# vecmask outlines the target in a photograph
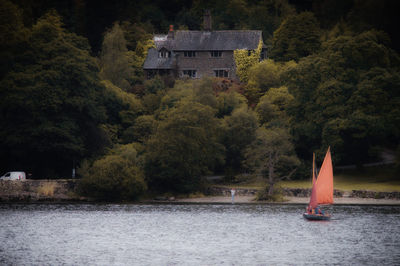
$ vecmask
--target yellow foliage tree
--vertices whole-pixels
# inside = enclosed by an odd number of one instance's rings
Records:
[[[260,57],[262,49],[262,41],[261,39],[256,50],[251,50],[251,51],[244,49],[238,49],[234,51],[234,56],[236,67],[236,73],[242,82],[247,83],[248,81],[248,75],[249,69],[260,61]]]
[[[154,43],[153,39],[146,39],[144,40],[139,40],[134,51],[129,51],[127,52],[130,62],[131,66],[133,67],[134,75],[133,79],[134,83],[138,83],[141,79],[143,75],[143,65],[147,56],[148,50],[155,47],[155,43]]]

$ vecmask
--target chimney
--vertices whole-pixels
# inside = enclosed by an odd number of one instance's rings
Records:
[[[170,25],[168,34],[167,39],[174,39],[174,32],[173,25]]]
[[[210,10],[205,10],[204,17],[204,23],[203,28],[204,26],[204,31],[211,31],[212,27],[212,23],[211,14]]]

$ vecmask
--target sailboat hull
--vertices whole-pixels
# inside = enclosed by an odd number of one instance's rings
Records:
[[[331,216],[326,214],[326,215],[319,214],[315,214],[303,213],[303,217],[308,220],[330,220],[331,218]]]

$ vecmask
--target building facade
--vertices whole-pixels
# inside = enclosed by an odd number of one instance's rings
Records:
[[[204,31],[174,31],[172,24],[167,35],[154,35],[155,48],[149,49],[147,57],[143,67],[147,78],[151,78],[157,75],[170,75],[176,78],[182,77],[201,78],[206,76],[236,79],[235,69],[234,50],[240,49],[255,50],[261,41],[263,47],[260,60],[265,58],[266,52],[262,37],[262,32],[254,30],[243,30],[211,31],[211,17],[208,11],[204,18]]]

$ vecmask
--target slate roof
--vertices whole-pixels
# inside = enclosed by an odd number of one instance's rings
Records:
[[[175,57],[173,52],[170,58],[158,58],[158,52],[161,48],[165,48],[170,51],[231,51],[238,49],[252,50],[257,48],[260,40],[262,40],[262,31],[252,30],[232,30],[228,31],[174,31],[174,39],[168,39],[167,35],[155,35],[154,40],[156,48],[149,49],[147,57],[143,67],[145,69],[174,69]]]
[[[173,52],[170,58],[159,58],[158,55],[158,50],[154,48],[150,48],[152,49],[149,49],[148,54],[144,63],[143,68],[144,69],[173,69],[174,59]]]
[[[249,50],[256,49],[261,39],[262,41],[262,31],[250,30],[231,30],[227,31],[174,31],[174,39],[168,39],[166,34],[163,36],[159,35],[154,38],[157,49],[164,47],[169,50],[178,51],[209,51],[213,50],[230,51],[237,49],[245,49]]]

